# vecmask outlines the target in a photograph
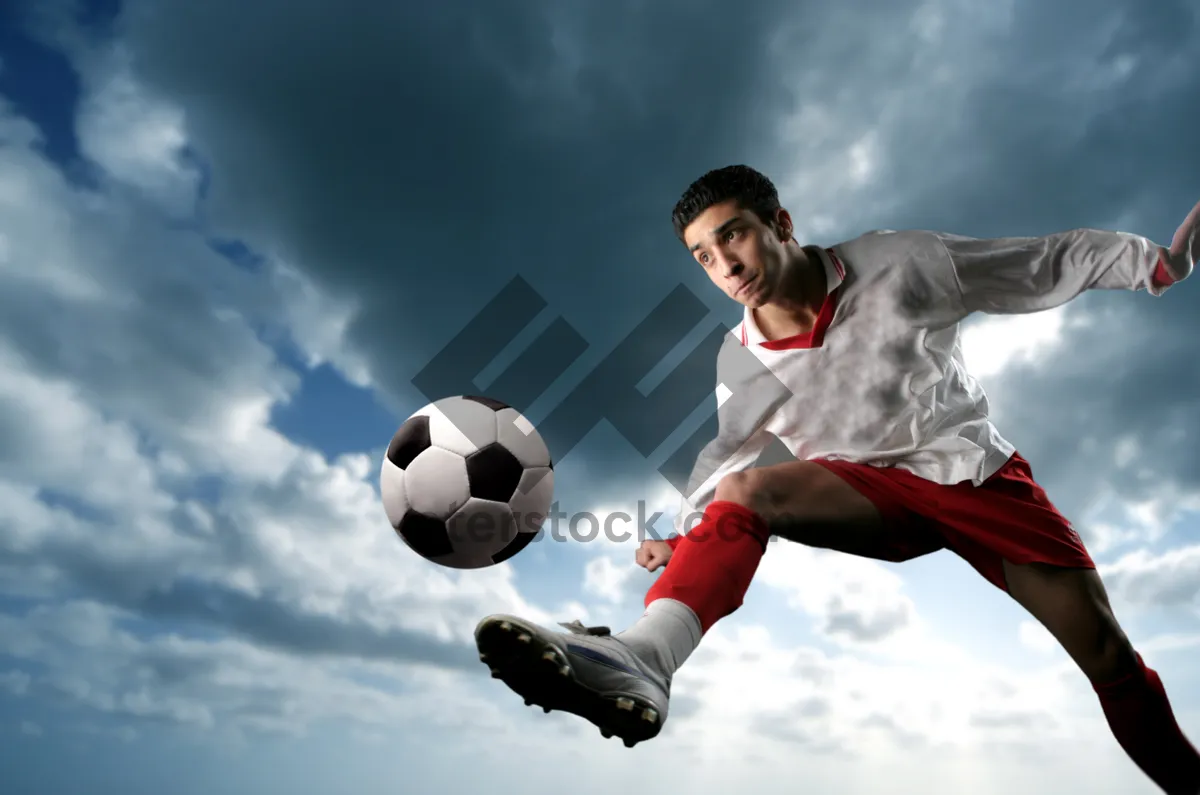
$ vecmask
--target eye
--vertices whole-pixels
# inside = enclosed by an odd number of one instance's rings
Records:
[[[707,265],[709,261],[709,256],[707,252],[701,253],[699,257],[698,256],[699,262],[703,265]]]
[[[741,232],[740,228],[737,228],[726,231],[725,238],[727,242],[731,242],[739,236]]]

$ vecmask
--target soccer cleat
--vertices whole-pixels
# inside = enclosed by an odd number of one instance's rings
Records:
[[[474,631],[481,661],[490,666],[492,678],[498,678],[524,699],[526,705],[539,705],[545,713],[555,710],[573,713],[598,727],[603,737],[619,737],[628,748],[658,735],[667,716],[670,677],[657,670],[604,627],[585,627],[578,621],[562,624],[570,633],[551,631],[510,615],[495,615],[484,618]]]

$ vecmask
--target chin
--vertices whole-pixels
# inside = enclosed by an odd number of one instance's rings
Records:
[[[757,309],[762,307],[769,303],[770,293],[768,290],[759,290],[743,299],[739,302],[752,309]]]

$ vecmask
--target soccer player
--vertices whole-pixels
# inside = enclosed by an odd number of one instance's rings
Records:
[[[922,231],[869,233],[827,249],[799,243],[771,180],[747,166],[730,166],[707,173],[688,188],[672,212],[677,235],[715,285],[744,308],[743,320],[728,336],[717,361],[719,435],[700,453],[676,527],[683,531],[688,515],[703,512],[698,525],[665,541],[647,540],[636,551],[636,562],[650,571],[665,567],[646,595],[644,615],[623,633],[573,622],[561,633],[506,614],[482,619],[474,633],[482,661],[528,704],[574,713],[630,746],[657,735],[667,717],[671,679],[713,625],[739,608],[771,536],[887,561],[904,561],[949,548],[1046,626],[1092,684],[1114,736],[1132,760],[1168,795],[1200,795],[1200,757],[1178,727],[1160,678],[1141,658],[1115,618],[1102,583],[1080,537],[1035,481],[1030,466],[990,423],[985,393],[963,366],[958,323],[972,313],[1028,313],[1059,306],[1089,289],[1126,289],[1158,296],[1191,273],[1200,250],[1200,204],[1196,204],[1166,248],[1137,235],[1082,229],[1041,237],[978,239]],[[753,466],[772,435],[780,438],[797,460],[759,467]]]

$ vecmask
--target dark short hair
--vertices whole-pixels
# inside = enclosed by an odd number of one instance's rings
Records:
[[[764,223],[772,224],[776,212],[780,207],[778,192],[773,183],[763,174],[748,166],[742,165],[732,165],[709,171],[690,185],[675,206],[672,215],[673,225],[678,239],[684,241],[684,230],[701,214],[713,205],[735,199],[740,209],[753,211]]]

